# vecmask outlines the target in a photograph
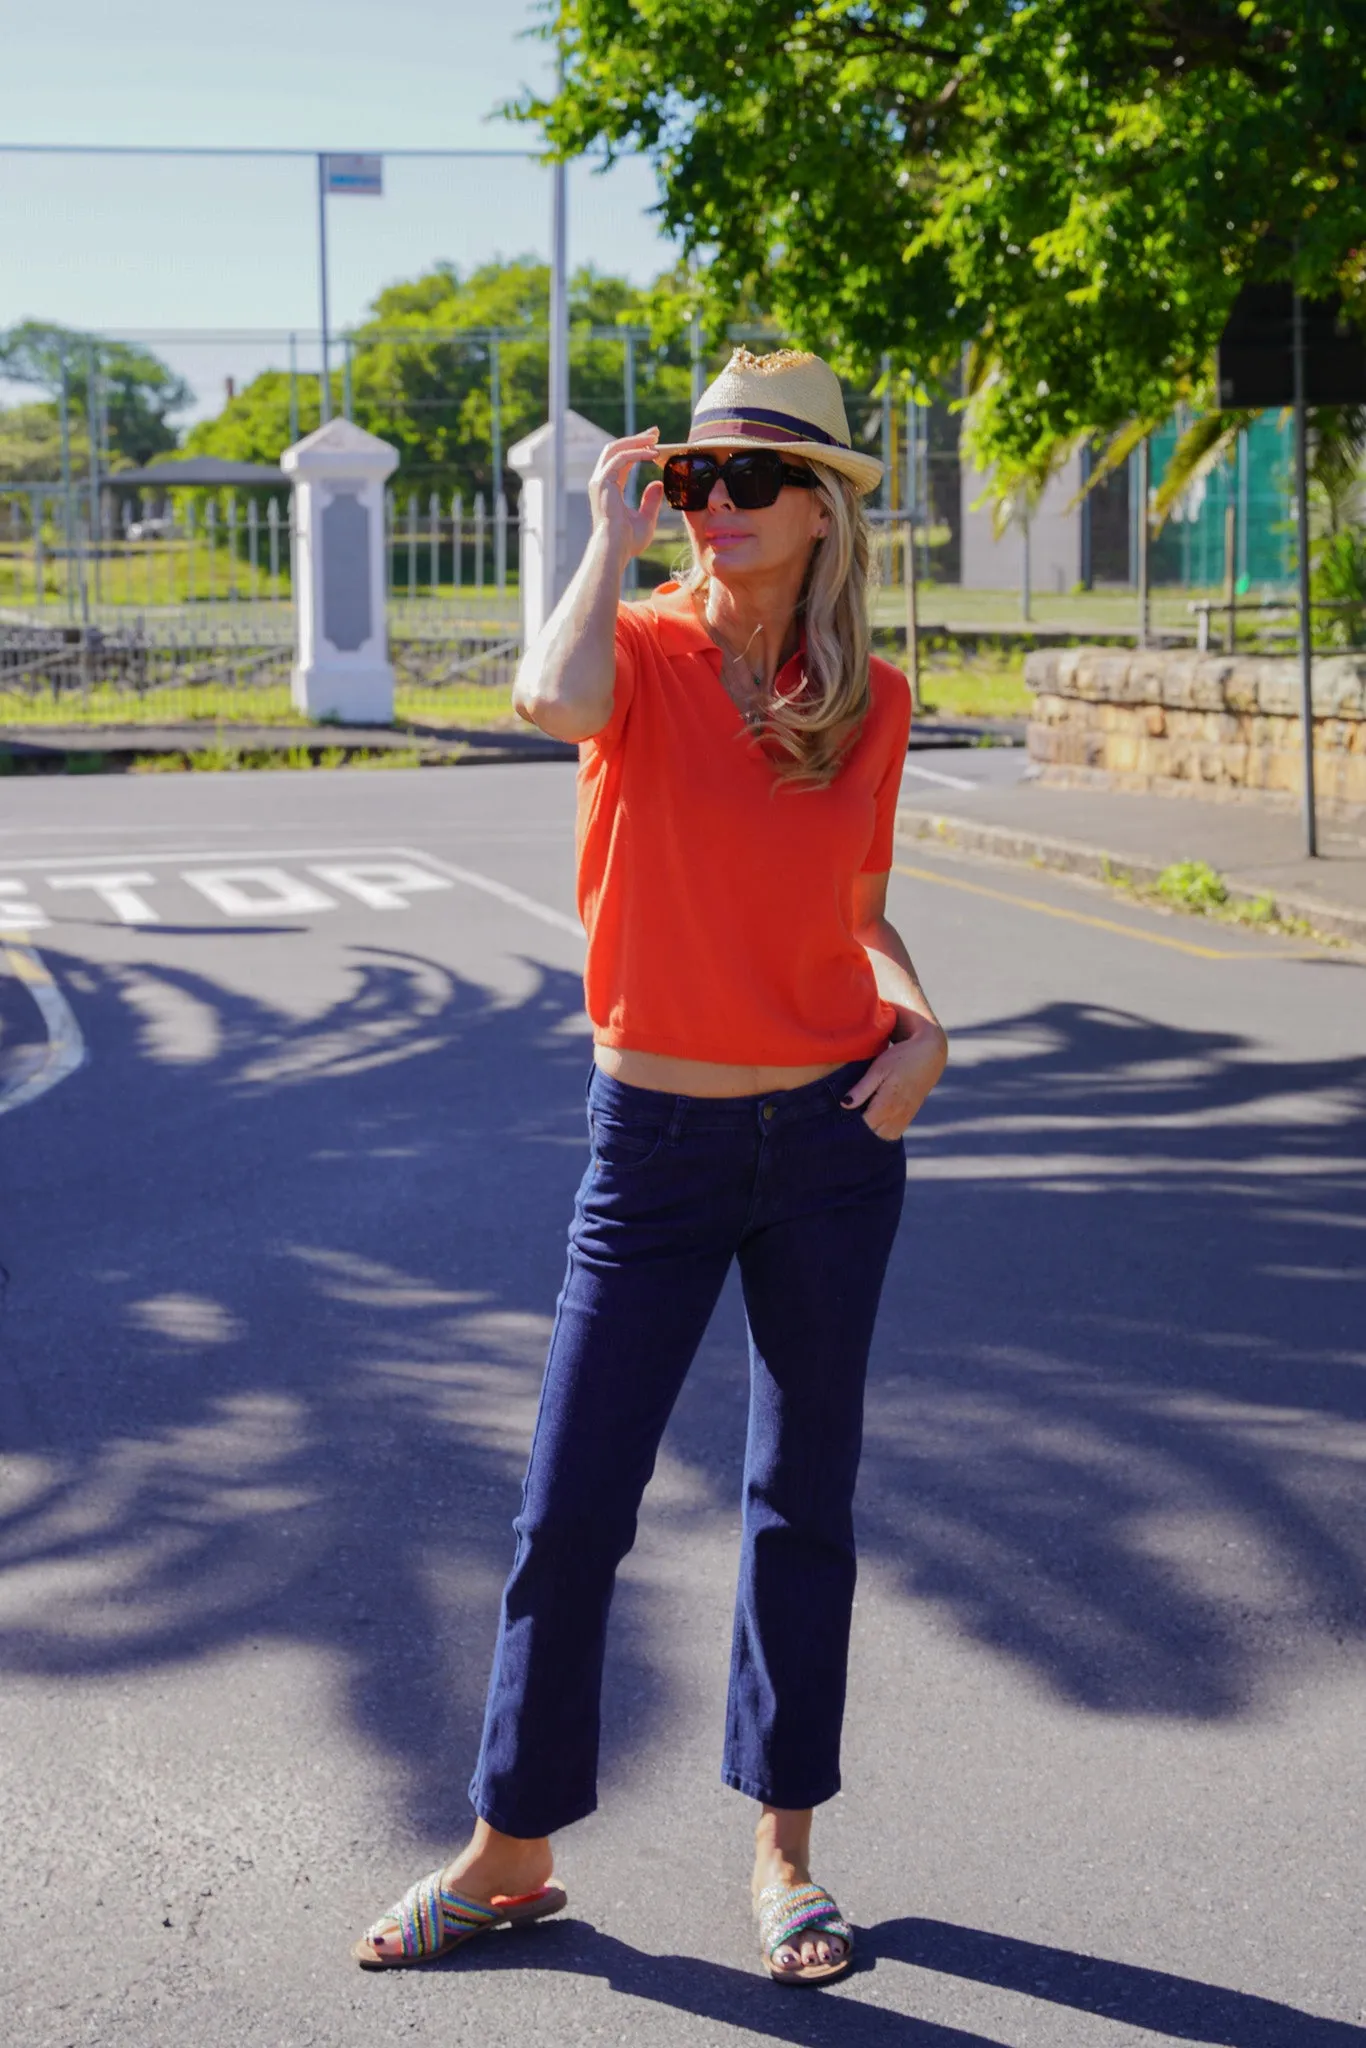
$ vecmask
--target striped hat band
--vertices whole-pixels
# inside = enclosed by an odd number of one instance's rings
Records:
[[[747,407],[741,413],[727,407],[700,410],[693,415],[692,428],[693,436],[701,436],[704,428],[708,439],[726,435],[771,442],[787,440],[796,443],[813,443],[847,449],[849,444],[812,423],[784,412]]]

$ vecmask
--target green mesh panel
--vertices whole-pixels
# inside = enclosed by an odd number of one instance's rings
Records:
[[[1219,464],[1178,507],[1151,543],[1150,572],[1152,583],[1221,590],[1225,576],[1225,511],[1231,491],[1237,504],[1236,572],[1241,586],[1250,589],[1287,583],[1293,575],[1292,487],[1293,469],[1293,429],[1289,414],[1274,409],[1261,414],[1241,439],[1235,465]],[[1153,489],[1160,484],[1185,421],[1180,417],[1152,435],[1150,460]]]

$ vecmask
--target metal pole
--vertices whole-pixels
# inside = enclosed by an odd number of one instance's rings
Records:
[[[636,433],[636,375],[634,335],[628,331],[624,336],[623,383],[624,416],[622,429],[627,439]],[[635,592],[638,582],[637,561],[634,555],[628,562],[623,580],[623,591]],[[638,496],[638,470],[631,470],[624,487],[627,502],[634,505]]]
[[[1299,614],[1301,720],[1303,739],[1303,806],[1306,855],[1312,858],[1318,855],[1316,815],[1312,678],[1312,620],[1311,616],[1308,502],[1306,377],[1303,302],[1300,292],[1295,290],[1293,302],[1293,339],[1296,519]]]
[[[74,606],[73,564],[72,560],[73,528],[72,480],[69,423],[69,374],[66,352],[64,346],[60,353],[59,423],[61,475],[63,498],[63,544],[65,560],[65,585],[68,610]]]
[[[1226,616],[1225,647],[1231,655],[1236,649],[1237,573],[1237,500],[1234,458],[1230,458],[1225,467],[1226,501],[1224,511],[1224,587]]]
[[[906,404],[906,459],[905,610],[907,652],[907,674],[910,685],[913,715],[919,715],[922,710],[918,629],[918,599],[915,548],[915,473],[914,452],[917,427],[914,394],[908,394]]]
[[[1150,636],[1149,539],[1148,507],[1149,497],[1149,442],[1146,436],[1136,451],[1137,467],[1137,483],[1135,512],[1136,530],[1136,556],[1138,595],[1137,646],[1147,648]]]
[[[99,549],[100,517],[99,424],[99,386],[97,353],[93,344],[88,351],[88,382],[86,408],[88,441],[89,505],[88,523],[92,555],[92,572],[97,603],[100,596],[100,553]]]
[[[1019,518],[1022,544],[1021,567],[1021,619],[1028,622],[1032,620],[1032,574],[1030,509],[1026,495],[1022,492],[1021,496]]]
[[[326,158],[320,151],[317,156],[318,243],[319,300],[321,360],[320,397],[320,417],[323,424],[331,419],[329,347],[328,269],[326,218]]]
[[[635,337],[629,330],[624,337],[623,380],[623,396],[624,410],[623,429],[625,437],[630,438],[636,433],[636,376]]]
[[[1080,481],[1083,492],[1080,507],[1080,581],[1082,588],[1089,591],[1093,586],[1093,498],[1089,487],[1093,466],[1093,452],[1089,442],[1082,445],[1079,456]]]
[[[297,335],[291,332],[289,339],[289,445],[293,446],[300,439],[297,370]]]
[[[1250,575],[1249,527],[1249,452],[1247,432],[1243,430],[1238,437],[1237,452],[1238,500],[1238,554],[1237,565],[1239,582]]]
[[[352,351],[352,338],[348,333],[343,340],[344,355],[343,364],[343,417],[349,421],[353,418]]]
[[[551,277],[549,355],[549,404],[552,432],[551,512],[548,557],[548,594],[551,607],[557,602],[567,579],[567,519],[566,418],[568,407],[567,166],[560,161],[552,167]]]
[[[492,457],[492,481],[495,500],[504,488],[503,467],[500,337],[495,333],[490,342],[490,390]]]

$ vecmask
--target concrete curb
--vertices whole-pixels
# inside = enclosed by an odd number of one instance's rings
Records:
[[[898,839],[933,843],[1003,861],[1103,882],[1119,872],[1142,884],[1154,884],[1169,862],[1145,860],[1045,834],[1025,832],[957,816],[902,809],[897,813],[896,830]],[[1317,931],[1366,947],[1366,912],[1331,904],[1298,892],[1271,892],[1229,873],[1224,876],[1233,902],[1246,904],[1271,893],[1280,914],[1303,920]]]
[[[116,773],[135,755],[194,754],[223,749],[259,753],[282,753],[302,748],[314,757],[340,749],[349,754],[417,750],[423,765],[473,765],[479,763],[577,759],[577,749],[534,732],[420,728],[403,730],[346,726],[260,727],[226,725],[183,727],[0,727],[0,753],[21,760],[57,764],[73,757],[85,763],[100,758]]]

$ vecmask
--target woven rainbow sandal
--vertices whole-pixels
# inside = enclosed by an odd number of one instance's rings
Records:
[[[852,1966],[853,1931],[830,1894],[821,1887],[810,1883],[796,1886],[770,1885],[755,1900],[764,1963],[774,1981],[786,1984],[827,1983],[848,1973]],[[796,1969],[783,1969],[774,1962],[775,1953],[786,1945],[798,1945],[803,1939],[823,1935],[841,1938],[845,1945],[845,1955],[835,1962],[806,1964]]]
[[[471,1900],[442,1884],[443,1870],[438,1870],[413,1885],[393,1909],[382,1916],[353,1947],[352,1956],[363,1968],[376,1969],[403,1967],[434,1960],[495,1927],[523,1925],[562,1910],[568,1901],[564,1888],[553,1882],[530,1894],[513,1897],[497,1897],[490,1905]]]

